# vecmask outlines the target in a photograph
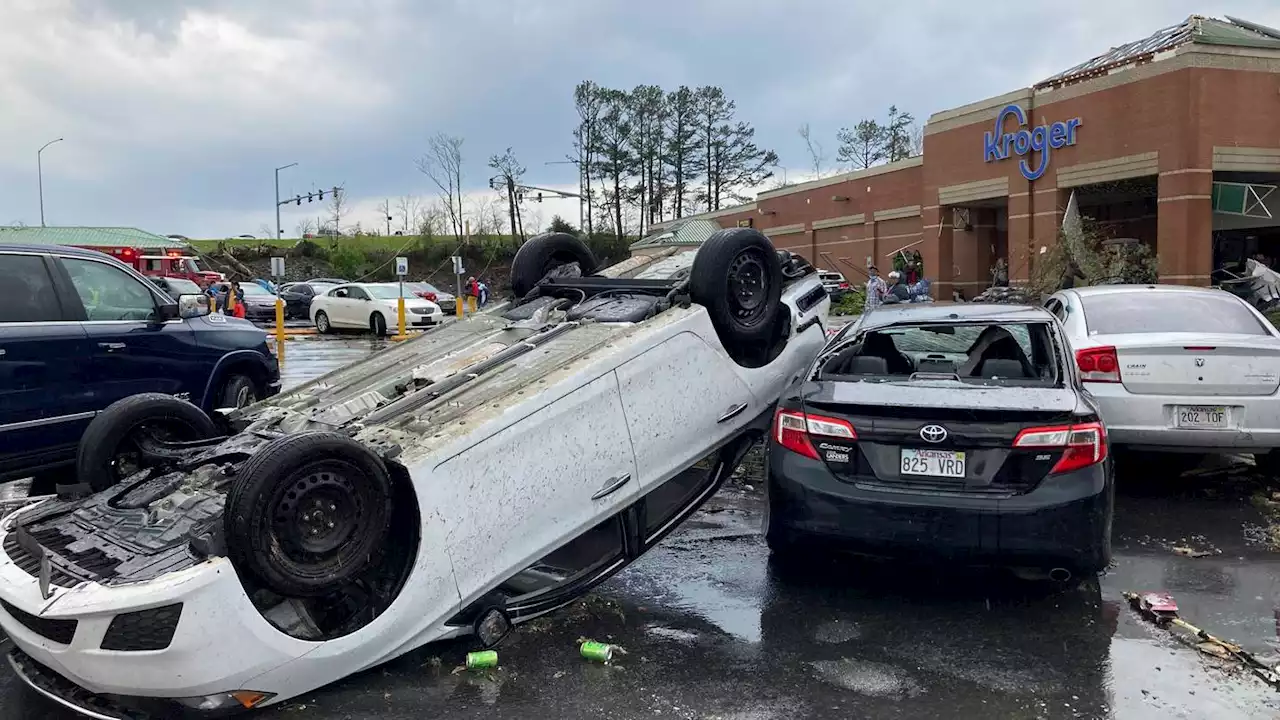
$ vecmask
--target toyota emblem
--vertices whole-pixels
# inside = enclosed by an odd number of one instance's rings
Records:
[[[930,443],[938,443],[943,441],[947,438],[948,434],[947,430],[942,426],[934,424],[923,426],[919,432],[921,439]]]
[[[1195,361],[1195,365],[1198,367],[1203,367],[1205,362],[1204,358],[1196,358]]]

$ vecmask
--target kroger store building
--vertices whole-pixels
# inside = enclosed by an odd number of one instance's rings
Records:
[[[996,259],[1006,259],[1011,281],[1027,279],[1040,247],[1055,242],[1069,196],[1074,190],[1082,215],[1094,217],[1112,237],[1138,239],[1157,250],[1161,282],[1209,285],[1216,269],[1260,252],[1273,259],[1280,257],[1280,78],[1280,31],[1241,20],[1195,17],[1118,48],[1030,87],[932,115],[926,124],[923,156],[761,193],[753,203],[695,216],[725,226],[753,226],[770,236],[776,246],[799,253],[820,267],[844,272],[854,283],[870,261],[885,267],[894,252],[905,247],[920,251],[936,297],[949,297],[953,288],[971,297],[989,284]],[[655,226],[657,231],[677,232],[687,218]]]

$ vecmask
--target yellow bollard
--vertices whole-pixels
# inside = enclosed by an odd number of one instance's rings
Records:
[[[406,315],[405,300],[402,294],[398,301],[398,337],[404,338],[406,334]]]
[[[282,345],[285,339],[285,303],[281,298],[277,297],[275,318],[276,326],[276,335],[277,343]]]
[[[457,297],[455,301],[455,313],[458,318],[462,317],[464,313],[464,301],[462,297]]]
[[[279,369],[283,370],[285,366],[285,354],[286,342],[284,338],[278,336],[275,341],[276,345],[276,358]]]

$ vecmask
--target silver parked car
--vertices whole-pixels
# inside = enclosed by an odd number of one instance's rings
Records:
[[[1280,383],[1280,334],[1257,309],[1232,294],[1214,289],[1172,285],[1111,285],[1063,290],[1051,296],[1044,305],[1063,322],[1083,383],[1097,401],[1112,444],[1134,450],[1189,453],[1255,452],[1259,466],[1269,471],[1280,470]]]

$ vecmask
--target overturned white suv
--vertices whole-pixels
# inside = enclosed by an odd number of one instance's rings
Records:
[[[474,632],[482,645],[494,645],[516,624],[565,605],[637,558],[708,498],[770,424],[778,395],[824,346],[829,300],[814,269],[749,228],[713,234],[700,248],[655,247],[595,274],[591,252],[572,235],[550,234],[528,240],[513,261],[512,282],[517,301],[443,327],[272,399],[215,419],[168,395],[141,395],[121,401],[96,418],[82,440],[76,485],[59,487],[59,495],[12,514],[0,524],[0,624],[17,646],[8,659],[24,681],[49,698],[94,718],[120,718],[269,706],[383,662],[429,642]]]

